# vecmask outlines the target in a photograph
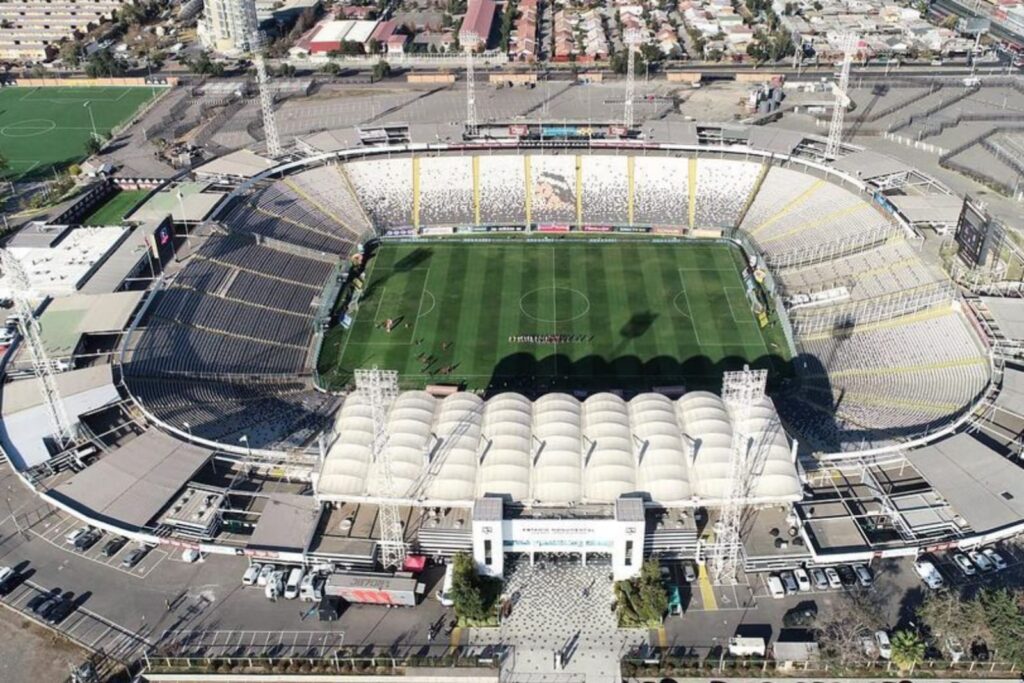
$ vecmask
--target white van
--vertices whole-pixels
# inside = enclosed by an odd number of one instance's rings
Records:
[[[301,568],[295,567],[289,572],[287,581],[284,592],[284,599],[296,599],[299,595],[299,588],[305,574]]]
[[[749,656],[764,656],[766,651],[766,644],[763,638],[758,638],[735,636],[729,640],[728,650],[731,655],[740,657]]]
[[[786,596],[786,592],[780,577],[774,574],[772,574],[767,577],[767,586],[769,593],[773,599],[781,599]]]
[[[274,571],[268,578],[265,585],[265,595],[268,600],[275,600],[283,594],[284,590],[284,577],[285,573],[282,569],[281,571]]]
[[[450,596],[451,590],[452,590],[454,566],[453,564],[448,564],[445,573],[441,589],[437,593],[437,597],[440,603],[446,607],[450,607],[454,605],[454,603]]]

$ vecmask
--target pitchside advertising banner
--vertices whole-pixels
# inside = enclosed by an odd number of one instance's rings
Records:
[[[547,233],[567,233],[571,229],[569,225],[561,224],[539,224],[537,228],[538,232]]]
[[[521,232],[525,230],[525,227],[521,225],[490,225],[486,226],[468,226],[459,228],[459,232]]]

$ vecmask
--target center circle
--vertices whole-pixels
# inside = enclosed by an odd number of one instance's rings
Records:
[[[543,323],[567,323],[583,317],[590,310],[590,302],[588,297],[578,290],[566,287],[553,286],[534,289],[524,294],[521,298],[519,303],[521,311],[528,317]]]
[[[31,119],[11,124],[0,129],[0,134],[7,137],[16,138],[22,138],[40,135],[50,132],[56,128],[56,122],[46,119]]]

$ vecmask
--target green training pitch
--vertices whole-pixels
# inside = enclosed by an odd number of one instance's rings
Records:
[[[149,190],[128,190],[118,192],[111,196],[105,203],[101,205],[83,221],[83,225],[96,226],[123,225],[125,215],[135,208],[141,200],[149,194]]]
[[[86,144],[92,134],[94,120],[96,133],[108,138],[112,129],[129,118],[145,103],[161,92],[162,88],[134,87],[51,87],[41,88],[9,87],[0,89],[0,150],[9,163],[6,174],[10,179],[23,180],[51,176],[54,169],[59,170],[86,157]]]
[[[337,389],[351,381],[353,369],[375,366],[399,371],[403,386],[464,382],[467,388],[489,391],[641,390],[678,385],[719,390],[722,371],[741,369],[744,363],[784,373],[790,354],[779,326],[759,327],[741,279],[742,253],[728,244],[707,242],[665,243],[637,240],[590,242],[563,240],[539,242],[503,238],[483,243],[450,242],[384,243],[371,258],[365,276],[365,287],[351,328],[334,327],[326,335],[318,364],[323,383]],[[388,318],[394,323],[390,333],[384,327]]]

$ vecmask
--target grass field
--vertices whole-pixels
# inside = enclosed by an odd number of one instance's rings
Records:
[[[647,241],[534,243],[511,240],[473,244],[453,242],[384,243],[369,263],[359,310],[349,331],[337,326],[327,333],[318,364],[324,383],[332,387],[344,386],[355,368],[375,366],[399,371],[404,385],[463,382],[471,389],[535,391],[560,390],[642,389],[679,384],[718,390],[722,371],[741,368],[744,362],[782,372],[790,355],[778,326],[760,329],[747,299],[740,275],[742,256],[738,249],[719,243],[654,243]],[[567,335],[564,339],[509,339],[524,335]],[[389,334],[382,325],[389,317],[396,324]]]
[[[62,168],[85,158],[87,141],[92,133],[91,110],[97,132],[106,138],[114,127],[131,117],[139,107],[161,92],[161,88],[127,87],[63,87],[41,88],[8,87],[0,90],[0,150],[10,163],[6,176],[12,179],[28,179],[52,174],[52,168]]]
[[[148,190],[128,190],[118,192],[110,197],[105,203],[101,205],[83,221],[84,225],[96,226],[119,225],[123,223],[124,216],[134,208],[149,192]]]

